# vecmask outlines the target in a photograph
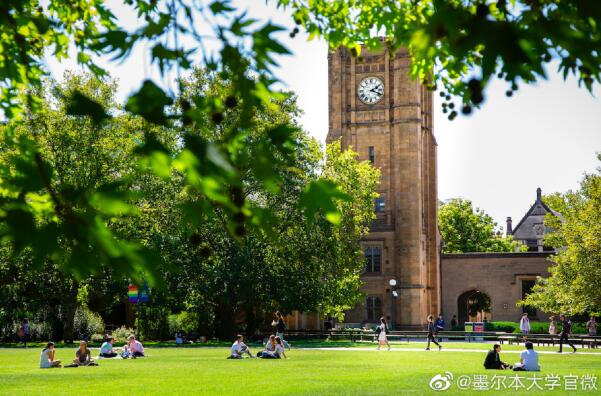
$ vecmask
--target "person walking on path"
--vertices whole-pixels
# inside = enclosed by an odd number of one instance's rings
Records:
[[[558,353],[562,353],[563,343],[565,342],[573,348],[573,353],[576,353],[577,349],[571,342],[569,339],[569,336],[572,332],[572,324],[570,320],[566,317],[564,315],[560,315],[560,320],[562,323],[562,329],[560,333],[560,348]]]
[[[427,345],[426,350],[430,350],[430,342],[432,342],[436,345],[438,346],[439,351],[441,350],[442,346],[436,341],[435,337],[437,333],[435,324],[434,323],[432,314],[427,317],[428,322],[427,325],[428,334],[427,337]]]
[[[557,323],[555,319],[555,316],[552,316],[548,319],[550,319],[549,330],[549,334],[552,335],[556,335],[557,333]]]
[[[27,343],[29,336],[29,326],[28,319],[24,318],[19,326],[18,333],[19,338],[22,343],[24,348],[27,348]]]
[[[588,335],[592,337],[596,337],[597,333],[597,324],[594,316],[591,316],[589,321],[586,323],[586,327],[588,331]],[[596,343],[593,339],[589,344],[589,347],[596,347]]]
[[[520,320],[520,332],[526,335],[530,333],[530,323],[529,321],[528,314],[524,312]]]
[[[588,321],[586,325],[588,332],[589,336],[596,336],[597,332],[596,325],[597,327],[597,324],[594,316],[591,316],[589,321]]]
[[[444,331],[445,322],[443,316],[441,312],[438,317],[435,323],[436,330],[437,334],[442,331]],[[443,342],[442,341],[441,337],[438,337],[438,341],[441,342]]]
[[[376,329],[376,334],[378,337],[378,345],[377,350],[380,350],[380,346],[387,345],[389,351],[391,348],[390,344],[387,338],[387,334],[389,334],[389,329],[387,325],[387,323],[384,317],[380,317],[380,324]]]

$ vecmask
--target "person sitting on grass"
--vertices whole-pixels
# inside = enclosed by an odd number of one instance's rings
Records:
[[[499,369],[503,370],[512,368],[512,366],[500,360],[500,356],[501,346],[498,344],[494,344],[493,349],[489,351],[487,355],[483,366],[487,369]]]
[[[76,352],[76,357],[73,361],[73,364],[80,366],[96,365],[91,357],[91,351],[87,346],[87,342],[83,341],[80,341],[79,349]]]
[[[512,371],[540,371],[540,367],[538,363],[538,352],[534,351],[532,342],[525,342],[525,350],[520,353],[520,362],[515,364]]]
[[[48,368],[61,367],[61,360],[55,360],[55,344],[52,342],[48,342],[46,347],[42,351],[40,357],[40,368]]]
[[[280,336],[276,336],[275,339],[275,354],[277,358],[282,358],[280,357],[288,358],[285,354],[285,346],[283,341]]]
[[[113,345],[115,341],[114,337],[109,337],[107,341],[106,341],[101,345],[100,352],[99,356],[105,358],[112,358],[117,356],[117,354],[113,349]]]
[[[130,335],[127,339],[127,344],[124,349],[126,350],[131,357],[135,358],[140,357],[144,357],[144,348],[141,342],[137,340],[136,340],[134,335]]]
[[[254,358],[250,351],[248,347],[244,342],[244,336],[239,334],[236,339],[231,348],[231,354],[229,358],[234,359],[242,359],[246,353],[249,357]]]
[[[277,358],[275,353],[276,349],[276,336],[272,335],[270,335],[270,336],[267,342],[266,341],[265,349],[257,354],[257,357],[270,359]]]

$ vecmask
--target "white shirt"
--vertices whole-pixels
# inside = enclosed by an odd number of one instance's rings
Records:
[[[48,354],[49,350],[48,349],[44,349],[41,353],[40,358],[40,368],[50,368],[51,366],[50,359]]]
[[[241,343],[236,342],[232,344],[231,350],[231,354],[234,355],[238,355],[239,353],[245,345],[242,341]]]
[[[284,353],[284,349],[280,344],[276,344],[275,348],[275,352],[280,355],[282,355]]]
[[[529,319],[525,317],[522,317],[520,321],[520,330],[524,330],[528,331],[530,330]]]
[[[523,360],[525,370],[530,371],[540,371],[540,368],[538,362],[538,354],[536,351],[527,349],[520,353],[520,359]]]

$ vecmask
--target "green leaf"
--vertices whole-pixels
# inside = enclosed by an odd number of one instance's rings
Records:
[[[67,114],[78,116],[89,116],[96,125],[109,117],[102,105],[84,95],[80,91],[75,91],[68,101],[66,108]]]
[[[119,183],[112,183],[102,187],[92,195],[89,201],[90,205],[102,213],[109,216],[113,216],[134,215],[138,213],[138,209],[126,201],[133,199],[134,195],[131,191],[123,190]]]
[[[164,125],[167,121],[167,117],[164,108],[172,104],[173,100],[166,95],[164,91],[150,80],[145,80],[141,89],[133,95],[128,98],[125,109],[134,114],[139,115],[148,121],[157,124]]]
[[[227,13],[235,10],[230,5],[230,1],[226,0],[224,1],[215,1],[211,3],[209,7],[214,14]]]
[[[306,217],[309,221],[313,221],[317,213],[321,211],[329,222],[335,225],[340,224],[341,216],[336,204],[337,200],[347,201],[351,200],[350,196],[339,189],[337,184],[329,180],[319,180],[311,182],[305,189],[299,200],[300,207],[304,208]]]

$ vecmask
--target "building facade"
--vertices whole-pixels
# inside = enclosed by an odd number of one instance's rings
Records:
[[[423,328],[427,315],[442,313],[449,324],[452,316],[456,314],[460,324],[471,320],[518,321],[523,312],[527,312],[532,320],[548,321],[549,313],[520,307],[515,304],[530,292],[538,277],[547,277],[553,249],[542,244],[545,232],[544,218],[548,212],[561,217],[543,202],[541,188],[537,189],[537,199],[514,229],[510,216],[507,220],[507,234],[528,246],[529,252],[441,254],[441,243],[437,220],[437,181],[436,142],[433,132],[432,93],[409,77],[410,58],[404,49],[392,54],[384,50],[373,52],[363,48],[360,60],[342,48],[328,55],[329,91],[329,122],[328,143],[340,138],[343,148],[351,148],[358,153],[360,160],[368,160],[382,171],[378,189],[379,197],[374,203],[376,218],[362,242],[366,263],[362,289],[366,296],[354,309],[347,312],[343,326],[355,327],[376,323],[382,315],[390,320],[396,329]],[[323,317],[316,313],[295,312],[287,319],[290,329],[324,328]],[[474,312],[474,303],[484,297],[490,301],[490,310]]]
[[[432,105],[432,93],[419,83],[409,77],[410,59],[405,49],[391,55],[386,49],[375,52],[362,48],[361,59],[352,56],[346,49],[340,49],[328,55],[329,91],[329,129],[327,143],[340,138],[343,149],[350,148],[359,153],[360,160],[369,160],[382,171],[378,191],[379,197],[374,204],[377,217],[362,243],[366,258],[366,269],[362,291],[368,295],[363,302],[347,313],[346,321],[358,323],[377,322],[380,316],[390,317],[397,328],[422,326],[426,315],[440,311],[439,231],[437,227],[437,188],[436,143],[433,132]],[[397,284],[392,288],[390,280]],[[398,296],[393,296],[393,288]]]
[[[515,305],[518,301],[522,299],[530,292],[538,277],[547,277],[550,263],[548,258],[552,252],[522,252],[518,253],[477,253],[443,254],[441,261],[442,310],[448,323],[451,316],[456,315],[460,325],[467,321],[507,321],[518,322],[523,312],[528,312],[530,320],[541,321],[547,321],[550,314],[533,309],[525,308]],[[479,293],[486,295],[490,300],[490,310],[486,312],[470,313],[470,301]]]

